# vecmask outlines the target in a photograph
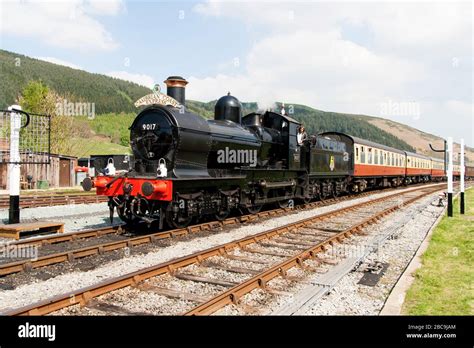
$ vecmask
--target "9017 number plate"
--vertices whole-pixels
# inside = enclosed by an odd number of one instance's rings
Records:
[[[155,130],[156,128],[156,124],[143,124],[142,127],[143,130]]]

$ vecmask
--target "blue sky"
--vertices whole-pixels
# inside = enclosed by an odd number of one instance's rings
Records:
[[[64,47],[46,44],[33,36],[20,38],[16,35],[3,35],[2,48],[34,57],[54,57],[78,66],[87,71],[101,73],[116,70],[124,70],[134,73],[146,73],[159,81],[171,73],[206,77],[215,72],[215,67],[222,62],[237,55],[241,52],[249,49],[250,44],[247,38],[246,28],[237,20],[219,19],[210,19],[200,15],[192,10],[196,3],[190,2],[126,2],[126,8],[113,16],[96,16],[119,45],[113,51],[90,50],[86,47],[77,49],[64,49]],[[55,3],[49,3],[52,7]]]
[[[245,1],[235,2],[84,0],[58,1],[7,0],[1,4],[1,48],[58,63],[130,80],[151,87],[155,83],[161,83],[169,75],[182,75],[190,81],[187,92],[189,98],[205,101],[215,99],[229,91],[244,101],[257,101],[261,107],[269,107],[276,101],[306,104],[321,110],[368,114],[392,119],[444,137],[465,138],[467,144],[474,146],[472,67],[472,2],[426,2],[418,3],[396,2],[299,2]]]

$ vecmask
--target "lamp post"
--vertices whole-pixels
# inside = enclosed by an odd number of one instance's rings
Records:
[[[464,214],[465,212],[465,202],[464,198],[465,184],[465,171],[464,150],[464,139],[461,139],[461,145],[460,143],[461,148],[461,152],[460,167],[461,165],[460,172],[460,214]]]
[[[447,172],[448,188],[448,217],[452,217],[453,215],[453,139],[452,137],[448,137],[448,168]]]

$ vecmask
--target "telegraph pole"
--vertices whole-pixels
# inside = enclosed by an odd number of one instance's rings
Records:
[[[9,214],[9,224],[20,223],[20,209],[19,205],[20,195],[20,164],[21,160],[20,155],[19,141],[21,124],[21,114],[15,110],[21,111],[21,107],[17,105],[12,105],[7,109],[12,112],[10,114],[10,162],[8,166],[9,192],[10,197]]]
[[[461,165],[460,172],[460,214],[464,214],[465,212],[465,202],[464,198],[465,184],[464,180],[465,174],[464,145],[464,139],[461,139],[461,152],[460,167]]]
[[[452,137],[448,137],[448,168],[447,172],[448,188],[448,217],[452,217],[453,215],[453,139]]]

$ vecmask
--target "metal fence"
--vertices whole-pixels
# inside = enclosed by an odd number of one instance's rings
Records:
[[[0,110],[0,163],[33,164],[49,164],[51,148],[50,144],[51,118],[49,115],[36,114],[17,110]],[[21,128],[19,134],[19,148],[11,148],[11,133],[13,123],[12,112],[21,115]],[[19,153],[19,157],[14,155]]]

